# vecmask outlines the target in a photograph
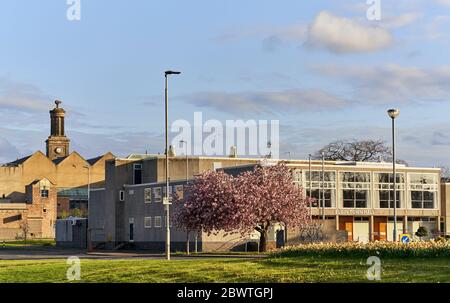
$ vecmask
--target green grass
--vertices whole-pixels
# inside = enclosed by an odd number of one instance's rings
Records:
[[[18,248],[22,247],[39,246],[55,246],[55,242],[56,243],[54,239],[33,239],[31,240],[23,241],[25,240],[8,241],[0,241],[0,248],[3,247],[9,247]]]
[[[169,282],[314,282],[369,282],[366,278],[367,265],[365,259],[356,258],[320,257],[302,256],[304,257],[253,259],[219,259],[173,260],[169,262],[163,260],[81,260],[81,282],[156,282],[160,283]],[[382,259],[382,282],[450,282],[450,258],[420,258],[398,259]],[[66,272],[69,267],[64,260],[41,260],[39,261],[0,261],[0,282],[66,282]]]

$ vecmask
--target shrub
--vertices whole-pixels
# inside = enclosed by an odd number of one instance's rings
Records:
[[[420,238],[428,236],[428,229],[424,226],[420,226],[416,232],[415,235]]]
[[[393,258],[402,257],[421,257],[425,258],[434,257],[450,257],[450,242],[436,241],[418,242],[414,242],[407,244],[403,244],[399,242],[382,242],[376,241],[364,244],[355,242],[338,243],[315,243],[289,247],[277,251],[271,254],[272,257],[292,257],[301,256],[334,257],[357,257],[366,258],[370,256],[389,257]]]

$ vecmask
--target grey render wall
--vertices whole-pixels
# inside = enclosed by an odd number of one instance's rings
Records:
[[[105,202],[106,204],[105,197],[106,193],[104,189],[100,190],[91,191],[90,194],[89,209],[88,207],[89,212],[88,219],[89,217],[88,227],[90,230],[91,241],[95,243],[102,242],[106,242],[105,231],[105,222],[112,219],[114,214],[106,213]]]
[[[160,183],[146,184],[125,187],[125,201],[120,203],[124,205],[123,225],[125,228],[125,237],[128,242],[130,235],[130,219],[133,219],[134,241],[134,245],[137,247],[158,250],[164,250],[164,246],[166,235],[166,229],[165,220],[166,214],[162,200],[158,203],[154,194],[154,188],[161,188],[161,199],[162,196],[164,184]],[[171,241],[174,246],[174,250],[183,250],[184,248],[187,236],[185,231],[178,229],[174,226],[171,227]],[[147,188],[151,189],[152,195],[152,201],[145,204],[144,193]],[[151,228],[146,228],[144,223],[145,217],[151,217]],[[155,217],[161,217],[161,227],[155,227]],[[170,212],[172,215],[176,207],[181,205],[173,204],[170,208]],[[184,182],[173,182],[170,186],[183,185]],[[191,241],[195,238],[191,235]]]

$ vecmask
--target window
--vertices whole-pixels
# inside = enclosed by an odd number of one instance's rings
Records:
[[[144,220],[144,227],[146,228],[150,228],[152,227],[151,222],[151,220],[152,222],[151,217],[145,217]]]
[[[329,190],[327,189],[322,192],[320,189],[313,189],[310,194],[309,188],[306,192],[307,196],[307,197],[311,197],[314,201],[312,205],[312,207],[322,207],[323,202],[321,201],[325,200],[325,207],[329,207],[328,208],[332,207],[332,201],[336,200],[334,195],[335,191],[333,190]]]
[[[435,194],[434,192],[426,191],[411,191],[411,207],[414,209],[433,209],[434,207]]]
[[[344,172],[340,174],[341,186],[342,187],[343,205],[344,208],[365,208],[369,207],[369,203],[370,182],[370,173],[356,172]]]
[[[439,183],[438,185],[438,174],[409,174],[410,184],[409,188],[410,192],[411,200],[411,208],[416,209],[434,209],[436,204]]]
[[[393,190],[391,191],[379,191],[379,207],[382,208],[394,208],[394,192]],[[401,193],[398,190],[396,193],[396,208],[400,208],[401,203],[400,196]]]
[[[176,185],[175,188],[175,192],[177,196],[179,199],[183,199],[184,197],[184,189],[183,185]]]
[[[133,173],[134,177],[133,182],[135,184],[142,184],[142,164],[134,164],[133,167]]]
[[[311,184],[309,181],[310,176],[310,172],[306,170],[305,174],[306,182],[305,181],[306,193],[306,197],[312,197],[315,201],[312,206],[317,207],[319,206],[322,207],[322,199],[323,201],[322,190],[325,198],[325,207],[334,207],[336,199],[336,176],[335,172],[325,171],[322,179],[322,171],[311,171]],[[300,186],[301,186],[301,177],[300,172],[294,171],[294,182]]]
[[[346,208],[367,208],[368,195],[368,191],[364,190],[343,190],[343,207]]]
[[[151,203],[152,201],[152,189],[150,188],[145,188],[144,191],[144,202],[147,203]]]
[[[370,183],[370,174],[368,173],[347,172],[346,172],[342,173],[341,174],[341,182],[345,182],[350,183],[348,182],[355,183]]]
[[[155,228],[160,228],[162,225],[162,221],[161,223],[162,219],[161,216],[156,216],[154,219]]]
[[[380,208],[394,208],[393,173],[377,173],[375,177],[375,205]],[[404,201],[405,177],[404,173],[396,173],[396,208],[402,208],[402,201]]]
[[[49,190],[47,189],[41,189],[40,194],[42,198],[48,198],[49,196]]]
[[[122,190],[120,190],[119,193],[119,201],[123,202],[125,199],[125,192]]]
[[[157,202],[161,202],[162,200],[161,192],[161,188],[160,187],[156,187],[154,188],[153,189],[154,201]]]

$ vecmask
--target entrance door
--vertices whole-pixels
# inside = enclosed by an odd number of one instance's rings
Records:
[[[346,240],[350,241],[353,241],[353,217],[349,216],[348,217],[344,216],[340,216],[342,217],[339,217],[339,230],[343,230],[347,231],[348,239]]]
[[[379,241],[387,241],[387,217],[374,217],[374,240]]]

